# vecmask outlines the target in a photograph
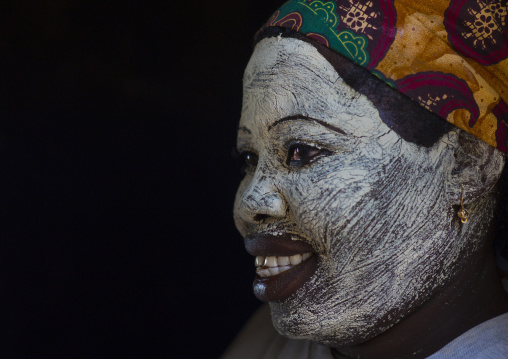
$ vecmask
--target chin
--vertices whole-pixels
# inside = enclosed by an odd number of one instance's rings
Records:
[[[355,315],[351,313],[340,315],[334,318],[326,317],[307,312],[307,308],[301,308],[295,312],[288,311],[284,303],[270,303],[272,314],[272,321],[275,328],[281,335],[291,339],[306,339],[331,347],[341,347],[359,344],[369,340],[387,330],[390,326],[382,325],[385,320],[368,315],[362,316]]]
[[[307,339],[331,347],[341,347],[355,345],[365,342],[381,334],[409,315],[427,299],[427,295],[423,292],[410,287],[405,291],[390,292],[387,288],[381,290],[378,282],[373,282],[369,285],[358,286],[348,281],[337,282],[326,278],[336,278],[336,274],[326,274],[325,270],[318,270],[316,275],[293,295],[283,300],[270,303],[273,325],[280,334],[291,339]]]
[[[383,312],[388,307],[386,302],[377,301],[377,309],[370,300],[354,305],[345,298],[340,298],[330,290],[329,286],[319,286],[325,282],[317,280],[301,288],[297,293],[290,297],[280,301],[270,303],[272,321],[275,328],[281,335],[291,339],[306,339],[332,347],[338,347],[362,343],[380,334],[396,323],[393,318],[400,318],[401,313]],[[321,291],[317,288],[326,288]]]

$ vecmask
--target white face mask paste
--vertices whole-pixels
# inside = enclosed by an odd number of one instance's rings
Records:
[[[446,198],[445,187],[453,161],[453,145],[446,135],[431,148],[424,148],[405,141],[382,122],[376,109],[367,98],[347,86],[334,69],[314,47],[300,40],[289,38],[270,38],[262,40],[257,46],[245,72],[244,83],[244,99],[238,139],[238,150],[254,152],[260,157],[257,167],[248,171],[239,188],[235,202],[235,222],[242,235],[262,232],[276,234],[283,232],[296,233],[310,242],[319,258],[318,268],[314,275],[297,293],[282,301],[270,303],[274,325],[280,333],[292,338],[310,339],[329,345],[338,346],[361,342],[379,334],[416,309],[443,287],[474,250],[470,243],[478,237],[469,235],[469,242],[460,238],[467,236],[470,229],[485,234],[485,228],[470,222],[460,232],[457,227],[456,212],[451,205],[459,200]],[[332,152],[303,167],[293,168],[286,164],[288,144],[296,141]],[[296,115],[307,116],[344,130],[345,136],[317,122],[305,120],[290,120],[271,126],[278,119]],[[266,214],[270,217],[262,222],[253,220],[255,214]]]

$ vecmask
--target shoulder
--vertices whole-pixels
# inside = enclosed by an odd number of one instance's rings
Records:
[[[427,359],[437,359],[446,358],[451,359],[456,358],[485,359],[504,359],[508,358],[508,313],[499,316],[485,322],[471,329],[448,344],[439,351]]]
[[[333,359],[330,350],[325,346],[306,340],[299,340],[289,339],[279,334],[274,328],[271,321],[270,310],[268,305],[264,305],[258,310],[257,310],[237,336],[224,354],[220,359],[238,359],[236,358],[248,359]]]

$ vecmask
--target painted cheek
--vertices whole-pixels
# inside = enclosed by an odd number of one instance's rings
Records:
[[[291,205],[296,224],[300,230],[315,241],[321,252],[329,252],[330,234],[336,232],[335,228],[339,228],[346,221],[348,211],[355,202],[354,198],[360,198],[365,189],[358,194],[352,195],[360,188],[353,183],[358,181],[358,185],[365,184],[357,171],[357,178],[351,179],[347,171],[329,171],[329,165],[321,167],[316,167],[299,176],[293,176],[287,196]]]

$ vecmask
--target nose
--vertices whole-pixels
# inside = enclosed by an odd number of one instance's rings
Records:
[[[237,209],[240,217],[245,221],[251,223],[257,223],[261,221],[272,219],[279,219],[285,217],[287,210],[287,205],[281,193],[276,186],[273,178],[261,175],[255,175],[251,182],[241,196]]]

